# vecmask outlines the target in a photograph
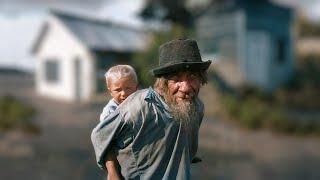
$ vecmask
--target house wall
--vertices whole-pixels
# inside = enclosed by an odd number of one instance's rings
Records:
[[[294,68],[294,50],[293,45],[294,43],[292,31],[290,32],[289,30],[288,34],[285,47],[284,46],[285,55],[285,59],[280,61],[275,58],[274,60],[273,58],[271,69],[272,67],[273,72],[271,75],[271,79],[273,79],[273,81],[271,85],[272,86],[271,89],[275,89],[291,79],[293,74]],[[279,49],[274,46],[274,50],[277,52],[274,54],[278,53]]]
[[[221,6],[215,6],[210,9],[198,19],[196,31],[200,49],[206,59],[210,59],[214,58],[214,68],[223,79],[230,85],[234,87],[245,85],[258,86],[265,90],[272,91],[286,81],[292,76],[293,68],[293,33],[292,29],[293,15],[290,9],[276,5],[268,1],[234,1],[234,3],[229,3],[221,2]]]
[[[197,24],[197,38],[202,55],[204,59],[213,59],[214,68],[219,75],[230,85],[234,87],[241,86],[245,80],[243,74],[241,67],[242,62],[245,57],[245,20],[244,12],[240,10],[236,11],[216,12],[210,12],[204,15],[198,19]]]
[[[268,70],[263,72],[268,79],[262,86],[263,88],[269,91],[272,91],[288,80],[292,76],[293,68],[293,52],[294,54],[292,43],[293,45],[293,27],[292,22],[293,16],[290,10],[285,8],[280,7],[270,4],[260,8],[254,7],[250,7],[246,9],[247,22],[246,26],[247,32],[246,32],[249,37],[251,32],[260,32],[269,36],[269,44],[266,50],[270,55],[267,60],[271,62],[263,63],[269,66],[264,67]],[[248,78],[251,84],[260,86],[262,85],[252,81]],[[255,76],[255,78],[262,77],[263,76]],[[282,54],[281,56],[278,54]]]
[[[264,31],[252,30],[247,32],[246,47],[246,57],[244,65],[244,73],[248,83],[267,90],[271,90],[271,68],[272,62],[271,62],[274,57],[274,53],[272,43],[272,38],[269,33]]]
[[[77,38],[75,38],[62,23],[54,17],[50,17],[49,21],[49,26],[47,34],[42,39],[41,47],[38,51],[37,56],[36,87],[38,93],[44,96],[71,101],[78,100],[88,100],[95,90],[95,86],[94,75],[95,67],[93,57]],[[49,59],[55,59],[59,62],[60,66],[59,82],[53,83],[47,82],[45,79],[44,63]],[[76,59],[79,59],[81,63],[80,78],[80,89],[76,89],[77,86],[75,80],[75,63]],[[77,97],[77,91],[80,92],[80,97]]]

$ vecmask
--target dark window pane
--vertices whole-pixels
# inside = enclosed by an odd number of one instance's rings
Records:
[[[48,60],[50,61],[45,62],[45,70],[46,80],[49,82],[58,82],[59,80],[59,65],[57,61],[53,60]]]

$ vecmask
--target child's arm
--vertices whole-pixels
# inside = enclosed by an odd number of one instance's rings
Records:
[[[108,153],[107,156],[106,160],[106,164],[105,164],[107,169],[108,175],[107,179],[110,180],[121,180],[122,178],[121,174],[118,171],[119,164],[113,153]]]

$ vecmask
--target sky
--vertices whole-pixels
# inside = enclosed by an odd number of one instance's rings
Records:
[[[0,0],[0,66],[18,67],[32,72],[34,68],[34,59],[29,52],[43,21],[46,19],[46,10],[49,8],[56,8],[66,10],[97,17],[111,19],[117,22],[129,24],[136,26],[141,25],[141,20],[133,16],[142,8],[144,0],[65,0]],[[312,20],[320,22],[320,0],[272,0],[278,3],[287,5],[298,8],[304,11]],[[209,0],[187,0],[193,3],[205,2]]]
[[[290,6],[296,8],[300,11],[304,13],[310,20],[320,23],[320,0],[272,0],[280,4],[282,4]]]

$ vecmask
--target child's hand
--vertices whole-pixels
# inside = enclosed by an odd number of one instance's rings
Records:
[[[117,174],[119,173],[108,173],[107,180],[121,180],[121,177]]]
[[[112,151],[107,154],[106,167],[108,175],[107,178],[109,180],[119,180],[123,179],[120,172],[118,172],[119,168],[118,169],[119,165],[119,164],[113,152]]]

